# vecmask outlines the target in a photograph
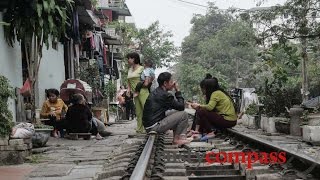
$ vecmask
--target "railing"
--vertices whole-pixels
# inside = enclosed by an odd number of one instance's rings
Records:
[[[134,169],[130,178],[130,180],[144,180],[145,176],[148,166],[149,161],[151,156],[152,151],[155,139],[156,133],[150,133],[150,134],[142,152],[136,165]]]
[[[113,0],[109,1],[109,5],[108,3],[109,7],[113,7],[124,8],[124,0]]]

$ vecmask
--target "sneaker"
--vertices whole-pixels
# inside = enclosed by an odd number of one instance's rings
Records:
[[[96,137],[97,140],[102,140],[104,138],[99,134],[97,134]]]
[[[57,130],[53,130],[52,133],[52,137],[57,138],[59,138],[58,131]]]

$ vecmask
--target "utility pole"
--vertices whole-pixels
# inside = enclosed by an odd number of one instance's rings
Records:
[[[308,61],[307,46],[307,38],[305,37],[301,37],[302,53],[301,51],[302,59],[302,87],[301,91],[302,97],[302,103],[305,103],[308,99],[308,93],[309,95],[308,86],[308,80],[307,65]],[[301,23],[300,30],[306,29],[306,28],[308,24],[308,18],[307,20],[308,11],[306,11],[303,15]],[[308,2],[305,2],[305,8],[309,8],[309,6]],[[309,34],[306,32],[304,32],[300,35],[305,35]]]
[[[239,88],[239,58],[236,58],[236,88]]]
[[[302,38],[301,40],[302,48],[302,87],[301,91],[303,103],[307,101],[308,99],[308,93],[309,95],[308,86],[308,79],[307,64],[308,60],[307,47],[307,42],[306,38]]]

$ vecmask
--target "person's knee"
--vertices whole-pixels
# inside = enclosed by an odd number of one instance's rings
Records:
[[[200,116],[204,116],[207,112],[207,110],[203,109],[198,109],[196,112],[197,115]]]
[[[189,120],[188,119],[188,113],[184,111],[182,111],[182,115],[180,116],[182,116],[182,120],[185,121]]]

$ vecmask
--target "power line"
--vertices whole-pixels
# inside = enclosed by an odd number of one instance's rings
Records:
[[[201,7],[208,8],[210,7],[203,5],[199,4],[186,1],[182,0],[175,0],[178,1],[189,4]]]

